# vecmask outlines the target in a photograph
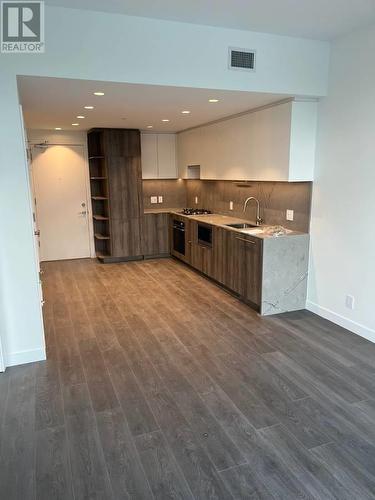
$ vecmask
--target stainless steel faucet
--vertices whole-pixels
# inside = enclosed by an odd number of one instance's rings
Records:
[[[256,203],[257,205],[256,222],[257,227],[263,223],[263,219],[260,216],[260,205],[259,200],[254,197],[251,196],[246,199],[244,203],[243,212],[245,213],[247,206],[249,201],[254,200]]]

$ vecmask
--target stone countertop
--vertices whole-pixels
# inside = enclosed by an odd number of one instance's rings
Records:
[[[285,234],[275,236],[268,231],[275,226],[265,224],[261,226],[252,228],[242,229],[229,227],[227,224],[245,223],[256,224],[252,221],[220,214],[194,215],[186,215],[182,214],[178,211],[170,210],[170,213],[185,217],[189,219],[219,227],[239,233],[255,237],[261,239],[277,239],[285,237],[303,235],[308,234],[291,230],[290,230]]]
[[[260,239],[279,238],[290,236],[304,235],[305,233],[290,230],[285,234],[277,236],[270,234],[269,229],[275,226],[265,224],[259,227],[244,229],[233,228],[226,225],[229,224],[246,223],[255,225],[254,222],[248,220],[221,214],[190,215],[181,214],[183,208],[151,208],[143,210],[145,214],[152,214],[169,213],[177,215],[200,222],[206,223],[214,226],[218,226],[228,230],[234,231],[245,235],[249,235]]]
[[[180,214],[181,211],[182,213],[183,208],[151,208],[147,209],[144,209],[144,214],[151,214],[170,213],[176,213]]]

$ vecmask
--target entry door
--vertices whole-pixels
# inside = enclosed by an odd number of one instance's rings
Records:
[[[40,260],[45,261],[83,258],[90,257],[90,241],[88,217],[88,204],[86,192],[85,162],[83,146],[53,145],[49,146],[32,146],[32,170],[36,204],[37,224],[40,235]]]

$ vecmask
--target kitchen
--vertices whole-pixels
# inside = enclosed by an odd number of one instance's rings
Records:
[[[92,92],[100,106],[85,111],[93,126],[87,132],[88,150],[85,171],[90,180],[89,201],[83,200],[84,215],[92,214],[90,238],[94,240],[95,255],[101,262],[108,263],[173,256],[214,281],[264,315],[304,309],[306,303],[309,251],[309,224],[315,148],[317,100],[291,98],[280,100],[273,96],[249,96],[242,106],[253,100],[262,98],[262,105],[224,116],[221,107],[240,106],[235,95],[212,99],[215,91],[190,91],[189,97],[181,90],[173,105],[173,113],[187,101],[191,104],[180,111],[183,120],[177,123],[161,116],[172,115],[159,107],[161,98],[168,101],[168,88],[158,88],[159,102],[152,100],[153,88],[130,89],[138,97],[127,96],[129,88],[94,82],[84,84],[101,92]],[[37,161],[30,163],[35,189],[44,184],[45,167],[37,167],[43,157],[36,148],[53,149],[58,143],[58,134],[75,134],[73,127],[83,129],[90,126],[85,118],[80,118],[73,124],[54,131],[42,130],[51,118],[51,102],[44,102],[44,116],[39,116],[35,109],[47,92],[52,96],[61,90],[66,83],[58,80],[22,78],[20,86],[29,140]],[[51,240],[61,239],[58,248],[75,247],[73,224],[67,221],[67,192],[53,192],[47,188],[32,195],[36,202],[35,216],[42,257]],[[118,128],[113,108],[123,97],[133,102],[132,106],[127,105],[127,128]],[[136,108],[142,100],[147,101],[148,120],[141,130],[132,125],[144,119],[143,108],[137,116]],[[69,98],[81,92],[82,83],[69,81]],[[197,103],[207,99],[206,115],[202,110],[191,127]],[[154,132],[152,115],[164,126]],[[206,122],[213,108],[220,117]],[[64,226],[59,227],[56,222],[64,211]],[[54,111],[54,124],[65,123]],[[60,257],[48,254],[40,260],[55,260]],[[177,132],[165,131],[165,126],[177,128]],[[96,126],[105,120],[108,127]],[[73,183],[66,182],[71,193]],[[50,207],[44,215],[43,205]],[[66,98],[65,107],[72,107]],[[54,134],[52,145],[49,134]],[[63,175],[60,168],[56,175]],[[64,256],[77,258],[74,254]]]

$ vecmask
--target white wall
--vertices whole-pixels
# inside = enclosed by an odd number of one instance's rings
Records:
[[[4,371],[5,365],[4,352],[6,352],[6,347],[5,342],[6,338],[5,334],[6,330],[6,320],[4,304],[4,296],[0,293],[0,318],[2,318],[2,321],[0,321],[0,372]],[[0,246],[0,290],[4,289],[4,283],[2,282],[3,270],[2,271],[3,263],[1,245]]]
[[[374,62],[375,46],[375,26],[369,29],[351,35],[337,41],[332,47],[329,94],[320,104],[316,176],[313,194],[312,221],[312,240],[308,308],[375,342],[375,222],[375,66]],[[355,309],[351,310],[345,307],[346,294],[355,296]]]
[[[3,248],[4,274],[0,292],[3,296],[7,322],[0,318],[4,332],[4,343],[7,347],[7,357],[13,364],[43,358],[44,349],[33,245],[33,238],[27,179],[18,106],[16,75],[34,75],[125,82],[185,86],[306,95],[325,95],[329,52],[328,44],[323,42],[203,26],[52,7],[46,7],[46,54],[0,54],[0,176],[1,244]],[[257,50],[257,70],[253,72],[230,71],[227,67],[227,46],[248,47]]]

